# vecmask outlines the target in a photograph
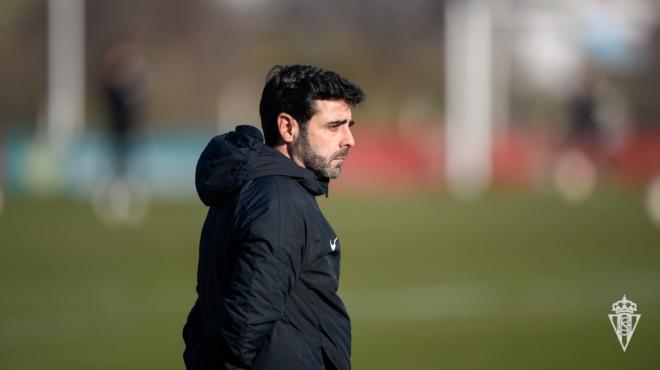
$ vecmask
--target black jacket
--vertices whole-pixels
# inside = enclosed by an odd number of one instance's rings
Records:
[[[196,187],[201,200],[210,208],[201,234],[197,280],[197,299],[188,317],[183,333],[185,344],[184,360],[188,369],[254,369],[311,370],[329,368],[350,369],[351,334],[349,317],[341,300],[336,294],[339,279],[340,243],[334,231],[319,209],[314,196],[327,194],[328,179],[317,179],[315,173],[297,165],[290,159],[264,144],[261,132],[253,126],[238,126],[235,131],[213,138],[201,155],[196,169]]]

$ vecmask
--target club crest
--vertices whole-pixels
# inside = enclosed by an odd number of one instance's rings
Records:
[[[623,350],[625,352],[641,316],[640,314],[634,314],[637,310],[637,305],[633,302],[627,299],[625,294],[622,299],[612,304],[612,310],[615,314],[609,314],[608,316]]]

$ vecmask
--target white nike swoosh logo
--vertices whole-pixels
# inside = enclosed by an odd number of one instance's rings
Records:
[[[336,248],[336,245],[337,237],[332,241],[330,242],[330,246],[333,252]]]

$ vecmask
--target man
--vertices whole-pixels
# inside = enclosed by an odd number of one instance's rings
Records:
[[[336,293],[339,279],[340,241],[316,203],[315,197],[327,193],[329,179],[337,178],[350,150],[355,144],[352,134],[352,109],[364,99],[360,88],[333,72],[310,66],[275,66],[269,74],[261,97],[260,114],[264,136],[253,126],[238,126],[235,131],[213,138],[201,155],[196,169],[196,185],[199,196],[210,209],[203,227],[200,244],[197,283],[198,297],[189,315],[183,333],[185,344],[184,360],[188,369],[281,369],[285,370],[350,369],[350,321],[344,305]]]

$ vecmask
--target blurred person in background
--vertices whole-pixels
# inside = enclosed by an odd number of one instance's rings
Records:
[[[147,63],[141,52],[139,45],[129,40],[123,40],[113,44],[104,54],[102,72],[104,93],[108,106],[110,119],[109,124],[109,130],[112,144],[114,173],[116,177],[121,178],[127,176],[128,163],[132,149],[137,127],[141,119],[146,96],[147,78],[148,72]]]
[[[578,89],[568,100],[566,108],[568,121],[568,131],[563,143],[561,144],[554,175],[557,189],[564,199],[574,203],[582,201],[589,197],[593,192],[599,180],[606,179],[615,161],[617,153],[625,139],[628,130],[629,116],[626,97],[604,73],[589,69]]]
[[[311,66],[275,66],[268,75],[260,103],[262,133],[253,126],[238,126],[235,131],[214,137],[201,154],[196,171],[196,187],[201,200],[210,207],[201,235],[197,280],[197,298],[182,332],[186,347],[183,358],[188,369],[350,369],[351,334],[349,317],[342,301],[337,295],[341,247],[338,237],[319,209],[315,197],[328,193],[328,180],[337,178],[349,151],[355,144],[351,129],[353,108],[364,99],[361,89],[336,73]]]
[[[588,148],[595,146],[598,139],[600,126],[597,115],[597,105],[595,87],[594,81],[587,81],[581,90],[572,96],[569,102],[568,112],[569,114],[569,137],[573,144],[582,147],[586,146]]]
[[[110,136],[112,177],[108,182],[101,183],[92,193],[92,203],[97,214],[103,220],[109,223],[121,223],[138,224],[146,214],[148,203],[146,188],[137,176],[130,176],[137,171],[131,171],[131,163],[147,96],[149,75],[149,66],[138,43],[130,39],[122,39],[113,43],[105,52],[103,56],[101,72],[103,93],[109,113],[108,130]]]

